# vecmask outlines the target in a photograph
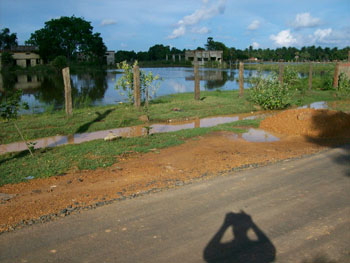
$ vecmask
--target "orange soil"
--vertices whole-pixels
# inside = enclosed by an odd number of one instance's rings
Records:
[[[23,183],[12,185],[7,185],[0,187],[0,193],[16,194],[16,196],[8,201],[0,204],[0,232],[6,230],[24,220],[36,219],[43,215],[58,213],[69,206],[76,207],[83,207],[100,202],[126,196],[155,188],[176,187],[176,181],[188,182],[205,174],[211,176],[248,164],[257,163],[262,164],[309,154],[315,153],[335,143],[349,142],[345,137],[350,138],[350,134],[343,130],[349,130],[349,116],[342,113],[305,109],[287,111],[267,119],[262,122],[261,126],[265,129],[283,134],[280,141],[259,143],[246,142],[242,139],[234,139],[230,132],[218,132],[202,137],[190,139],[185,144],[145,154],[138,154],[126,155],[118,158],[118,163],[109,168],[92,171],[85,171],[71,172],[64,176],[53,177],[46,179],[38,179]],[[315,135],[321,136],[325,134],[331,134],[337,139],[327,140],[310,140],[310,136]],[[331,126],[327,128],[327,122],[321,121],[321,125],[312,123],[322,115],[328,121],[331,116],[336,116],[336,119],[329,122]],[[342,127],[335,132],[334,123]],[[287,135],[307,135],[307,137],[297,136],[284,136]]]

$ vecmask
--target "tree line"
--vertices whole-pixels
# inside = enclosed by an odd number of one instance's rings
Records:
[[[348,57],[348,52],[350,51],[350,47],[346,47],[342,49],[325,47],[325,48],[313,46],[299,48],[293,47],[285,47],[273,49],[268,48],[264,49],[259,48],[255,50],[252,45],[245,49],[238,49],[233,47],[229,48],[223,42],[214,41],[212,37],[209,37],[204,47],[197,47],[197,50],[219,50],[223,51],[223,57],[224,61],[248,60],[248,59],[253,58],[264,61],[281,61],[279,60],[288,61],[325,61],[346,60]],[[165,60],[167,54],[170,58],[172,54],[185,54],[186,49],[180,50],[176,48],[160,44],[158,44],[149,48],[149,50],[145,52],[141,51],[140,52],[120,50],[116,52],[115,58],[117,63],[124,61],[135,61],[133,60],[144,61]]]
[[[58,63],[64,58],[70,61],[85,60],[100,64],[104,63],[105,54],[107,49],[99,33],[94,33],[90,22],[86,21],[82,18],[73,16],[69,17],[62,17],[45,22],[45,26],[31,34],[30,38],[26,41],[26,45],[32,45],[38,47],[38,53],[45,62],[49,62],[59,58]],[[346,60],[350,47],[346,47],[342,49],[325,47],[326,48],[311,46],[299,48],[291,47],[285,47],[273,49],[269,48],[265,49],[249,47],[245,49],[238,49],[234,47],[227,47],[224,43],[216,41],[210,36],[202,47],[197,47],[197,50],[219,50],[223,51],[223,61],[229,61],[246,60],[252,58],[264,61],[277,61],[281,60],[288,61],[323,61]],[[165,60],[167,55],[171,58],[171,55],[185,54],[186,49],[181,50],[176,48],[161,44],[157,44],[144,51],[139,52],[120,50],[116,52],[115,56],[116,62],[129,61],[158,61]],[[0,49],[4,51],[13,49],[18,45],[16,32],[11,34],[9,28],[3,28],[0,34]],[[9,63],[10,57],[2,52],[2,58],[4,63]]]

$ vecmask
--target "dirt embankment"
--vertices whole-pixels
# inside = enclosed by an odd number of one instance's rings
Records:
[[[350,114],[345,113],[343,112],[326,110],[304,109],[297,109],[295,110],[288,110],[274,116],[267,118],[261,122],[260,128],[280,134],[292,136],[304,136],[312,138],[350,138]]]
[[[196,178],[214,176],[224,172],[231,171],[238,167],[247,167],[251,164],[259,165],[318,152],[334,144],[349,142],[350,134],[349,130],[350,124],[349,115],[337,112],[304,109],[286,111],[264,120],[260,126],[264,129],[279,134],[280,141],[268,142],[248,142],[239,136],[234,136],[228,132],[217,132],[204,137],[190,139],[185,144],[144,154],[135,154],[118,157],[118,163],[112,167],[93,171],[86,171],[72,172],[65,175],[44,179],[32,180],[28,182],[0,187],[0,193],[15,194],[13,198],[0,203],[0,231],[5,231],[16,225],[31,224],[33,219],[44,221],[81,211],[112,200],[122,199],[131,195],[164,188],[179,186]],[[309,139],[309,137],[316,138],[328,137],[327,141],[320,143]]]

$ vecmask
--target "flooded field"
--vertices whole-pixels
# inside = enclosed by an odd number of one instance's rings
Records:
[[[63,108],[64,102],[64,88],[61,74],[37,75],[15,74],[9,75],[0,75],[0,98],[2,93],[6,92],[6,88],[12,87],[23,90],[22,100],[29,104],[31,110],[22,112],[28,114]],[[122,95],[115,88],[116,82],[123,72],[119,70],[109,70],[88,73],[84,72],[71,75],[73,106],[76,107],[90,105],[108,105],[117,103],[127,101],[127,97]],[[194,75],[193,68],[144,68],[146,73],[150,71],[161,78],[159,85],[154,97],[172,94],[188,92],[193,92],[194,88]],[[238,70],[201,68],[199,72],[200,76],[200,90],[232,90],[239,89],[238,82]],[[257,70],[245,70],[245,80],[257,74]],[[248,88],[247,81],[244,88]]]

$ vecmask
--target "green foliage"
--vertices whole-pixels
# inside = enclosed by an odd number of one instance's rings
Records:
[[[51,63],[51,64],[56,70],[60,70],[59,71],[68,66],[67,58],[64,56],[57,56]]]
[[[116,88],[122,96],[127,95],[129,103],[133,103],[134,99],[134,95],[133,74],[133,67],[129,65],[126,61],[123,61],[120,66],[120,69],[123,69],[124,71],[123,75],[117,80]],[[159,87],[159,82],[154,82],[160,79],[158,75],[154,75],[151,71],[147,74],[142,70],[140,70],[140,77],[141,97],[145,97],[145,100],[148,95],[148,99],[152,99],[156,91]],[[136,60],[133,66],[136,66],[138,62]]]
[[[298,73],[294,67],[287,66],[286,68],[285,66],[283,77],[283,81],[290,87],[292,87],[299,84],[300,80]]]
[[[345,73],[341,73],[339,76],[338,87],[338,92],[337,92],[339,96],[344,97],[350,98],[350,81],[346,74]]]
[[[77,58],[77,53],[82,52],[87,59],[92,60],[96,59],[102,61],[107,50],[99,33],[93,33],[93,28],[90,21],[89,23],[82,18],[73,17],[63,17],[45,22],[45,27],[32,33],[30,39],[25,43],[38,46],[40,55],[45,60],[52,60],[58,56],[65,56],[69,60],[73,60]]]
[[[18,45],[17,41],[17,37],[16,33],[14,33],[10,34],[10,32],[9,28],[3,28],[0,34],[0,49],[3,50],[7,50],[17,46]]]
[[[0,105],[0,115],[3,120],[9,121],[13,119],[17,119],[18,113],[18,111],[22,108],[29,109],[28,104],[20,102],[21,98],[22,92],[21,90],[15,90],[13,91],[8,91],[4,98],[1,102]]]
[[[7,68],[15,65],[15,59],[14,61],[13,56],[10,52],[6,52],[6,51],[1,53],[1,63],[2,67],[6,67]]]
[[[259,76],[250,80],[251,87],[249,95],[251,101],[259,105],[264,109],[271,109],[269,110],[282,109],[287,108],[291,103],[291,95],[292,95],[287,83],[281,86],[277,75],[275,74],[271,74],[266,77]]]

